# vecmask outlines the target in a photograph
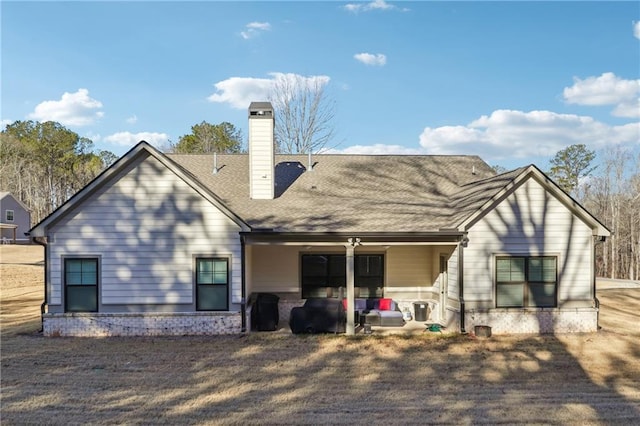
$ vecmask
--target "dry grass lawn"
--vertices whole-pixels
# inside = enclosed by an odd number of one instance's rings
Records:
[[[4,246],[0,247],[1,310],[1,424],[87,424],[352,423],[435,423],[640,424],[640,289],[609,289],[600,291],[602,331],[592,334],[548,336],[503,336],[480,340],[467,336],[443,336],[428,332],[421,336],[296,336],[279,333],[254,333],[248,336],[164,338],[45,338],[38,334],[40,304],[42,300],[42,247]]]

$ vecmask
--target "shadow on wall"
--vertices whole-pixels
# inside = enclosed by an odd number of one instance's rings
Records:
[[[130,167],[115,185],[106,186],[86,201],[82,212],[66,221],[64,232],[57,232],[56,245],[52,247],[52,257],[64,252],[66,256],[75,255],[100,254],[101,258],[100,295],[100,309],[121,306],[125,311],[129,305],[154,306],[183,304],[188,307],[194,304],[193,275],[193,253],[214,254],[223,246],[226,253],[229,244],[239,244],[236,231],[225,216],[222,220],[214,215],[208,202],[151,156],[136,167]],[[234,239],[229,243],[224,233],[234,232]],[[77,234],[71,234],[71,230],[77,230]]]
[[[592,244],[591,231],[532,177],[526,181],[478,223],[473,226],[478,229],[486,225],[487,233],[496,237],[495,241],[487,240],[482,253],[487,262],[485,266],[487,271],[493,271],[496,266],[496,255],[523,257],[533,257],[548,256],[556,259],[555,295],[548,294],[550,287],[541,282],[550,282],[541,268],[538,281],[534,279],[532,269],[526,260],[522,273],[529,282],[537,282],[535,291],[529,291],[523,286],[523,298],[529,298],[528,306],[556,307],[561,308],[572,301],[585,302],[593,301],[592,284],[590,274],[591,266],[588,260],[585,264],[582,259],[590,259],[591,251],[589,244]],[[546,319],[544,324],[540,322],[541,316],[536,316],[539,322],[538,329],[550,332],[553,327]],[[492,286],[495,285],[496,270],[492,275]],[[585,250],[585,256],[581,259],[579,250]],[[581,234],[580,226],[584,226],[585,232]],[[498,297],[497,290],[493,297]]]

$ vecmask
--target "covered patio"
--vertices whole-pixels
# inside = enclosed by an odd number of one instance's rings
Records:
[[[465,234],[457,231],[444,230],[440,232],[412,233],[365,233],[341,234],[252,232],[242,234],[244,263],[243,282],[246,300],[251,301],[258,293],[270,293],[279,296],[279,329],[289,332],[289,314],[293,308],[303,305],[306,299],[314,297],[346,299],[346,334],[352,335],[363,331],[356,320],[355,298],[392,298],[400,311],[410,313],[411,318],[415,318],[414,303],[419,302],[429,304],[429,315],[426,321],[407,321],[403,327],[372,327],[375,333],[410,332],[424,332],[427,324],[436,324],[449,330],[458,331],[460,305],[457,260],[461,245],[466,243]]]
[[[2,244],[16,244],[17,240],[17,231],[18,225],[14,224],[4,223],[0,223],[0,230],[1,240]]]

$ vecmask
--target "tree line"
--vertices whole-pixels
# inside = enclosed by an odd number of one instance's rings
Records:
[[[108,150],[96,150],[92,141],[66,128],[58,122],[16,121],[5,127],[0,134],[0,191],[10,192],[26,204],[31,211],[32,225],[38,223],[61,205],[117,160],[117,156]],[[204,122],[193,126],[190,134],[181,136],[177,143],[170,143],[164,151],[180,153],[210,153],[214,152],[235,153],[242,151],[242,133],[231,124],[226,122],[215,125]]]
[[[61,205],[117,159],[116,155],[109,151],[95,151],[91,140],[83,137],[55,122],[17,121],[8,125],[0,134],[0,190],[10,192],[25,203],[31,211],[32,224],[37,223]]]
[[[628,151],[620,147],[611,147],[603,152],[599,164],[595,165],[596,155],[595,151],[589,151],[582,143],[568,147],[558,152],[550,163],[549,176],[605,225],[611,232],[611,236],[596,245],[596,275],[610,278],[640,280],[640,156],[636,157]]]

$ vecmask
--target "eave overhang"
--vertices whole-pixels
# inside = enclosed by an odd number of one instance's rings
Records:
[[[358,239],[361,245],[428,245],[439,244],[454,245],[463,240],[467,233],[453,230],[426,232],[358,232],[354,231],[336,232],[288,232],[264,230],[256,230],[240,233],[247,244],[254,245],[284,244],[297,245],[343,245],[348,243],[349,239]]]

